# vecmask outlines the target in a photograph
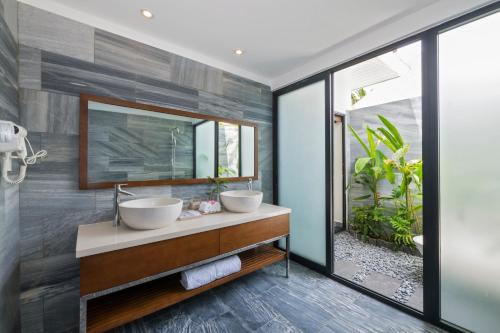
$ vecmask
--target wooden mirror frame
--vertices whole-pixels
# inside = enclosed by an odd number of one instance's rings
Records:
[[[146,186],[203,184],[209,182],[207,178],[169,179],[152,180],[130,181],[112,181],[93,183],[88,183],[88,105],[89,101],[154,112],[163,113],[206,120],[210,121],[231,123],[241,126],[248,126],[254,128],[254,176],[238,177],[224,177],[229,182],[245,181],[250,179],[257,180],[259,171],[258,140],[258,127],[256,123],[247,121],[230,119],[174,109],[139,103],[131,101],[117,99],[109,97],[98,96],[86,94],[80,94],[80,122],[79,126],[80,134],[80,154],[79,189],[97,189],[112,188],[116,184],[126,183],[129,186]],[[217,166],[214,171],[216,178],[218,170]]]

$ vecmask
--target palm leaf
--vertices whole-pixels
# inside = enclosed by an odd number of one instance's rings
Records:
[[[378,115],[379,118],[382,122],[384,124],[394,137],[401,146],[404,145],[404,141],[396,127],[391,123],[388,119],[381,115]]]
[[[394,147],[393,151],[398,149],[402,147],[395,137],[386,129],[382,127],[379,127],[378,129],[383,135],[386,139],[386,140],[390,142],[390,144]]]
[[[372,130],[371,132],[368,126],[364,128],[367,134],[367,137],[369,145],[370,153],[369,155],[373,158],[375,154],[376,146],[373,137]]]
[[[357,140],[359,143],[363,148],[369,157],[370,155],[371,157],[370,151],[359,135],[357,133],[351,125],[348,125],[349,130],[350,130],[353,135]]]
[[[367,194],[367,195],[360,196],[352,199],[355,201],[358,201],[365,200],[371,197],[371,194]]]
[[[355,163],[355,171],[356,173],[360,173],[365,167],[371,160],[371,158],[369,157],[361,157],[357,159]]]
[[[393,143],[384,136],[381,135],[375,131],[370,128],[367,130],[369,131],[376,137],[381,141],[393,152],[397,150]]]

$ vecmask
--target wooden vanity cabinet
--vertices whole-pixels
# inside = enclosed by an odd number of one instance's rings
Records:
[[[262,245],[263,242],[289,236],[289,213],[273,217],[171,239],[80,258],[80,283],[81,305],[84,309],[85,316],[80,332],[103,332],[117,327],[174,304],[188,298],[284,259],[288,260],[286,252],[269,245]],[[179,284],[179,274],[167,275],[169,271],[173,272],[177,269],[231,253],[238,253],[242,262],[241,271],[228,276],[196,289],[187,291]],[[130,282],[133,286],[124,288]]]
[[[104,253],[82,258],[80,262],[80,291],[82,295],[104,290],[150,276],[156,275],[169,270],[198,262],[219,255],[219,229],[182,237],[114,251]]]

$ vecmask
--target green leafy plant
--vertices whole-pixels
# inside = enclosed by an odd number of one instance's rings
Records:
[[[381,207],[380,194],[378,190],[378,184],[384,177],[384,164],[385,156],[378,148],[380,141],[375,141],[375,132],[366,125],[365,129],[367,136],[367,142],[365,143],[354,129],[353,127],[349,125],[349,129],[365,152],[367,156],[358,157],[355,162],[353,178],[354,183],[360,184],[367,188],[370,192],[370,194],[352,199],[357,201],[372,198],[374,207]]]
[[[230,176],[236,176],[237,174],[237,172],[233,169],[229,167],[225,167],[220,165],[218,167],[218,173],[219,175]]]
[[[353,106],[363,98],[366,96],[366,92],[364,88],[360,88],[355,90],[351,93],[351,105]]]
[[[418,234],[422,234],[422,224],[418,212],[422,209],[422,205],[416,203],[417,198],[421,200],[422,194],[422,160],[407,160],[406,156],[411,146],[405,143],[397,128],[388,120],[379,114],[379,118],[385,127],[378,127],[378,132],[372,133],[391,150],[393,154],[391,159],[387,158],[384,161],[385,178],[392,184],[396,184],[396,174],[401,174],[401,179],[392,192],[391,199],[395,202],[398,212],[403,212],[404,219],[410,222]]]
[[[379,207],[367,206],[363,206],[359,207],[353,207],[353,217],[351,223],[352,228],[361,234],[364,241],[369,237],[374,238],[381,238],[384,233],[384,227],[387,223],[387,217],[384,215],[383,208]]]
[[[216,177],[217,178],[208,177],[209,182],[216,186],[206,194],[210,197],[208,198],[212,200],[215,195],[217,202],[219,197],[219,196],[223,189],[227,188],[227,185],[224,185],[228,182],[225,179]]]
[[[390,223],[392,227],[393,231],[391,238],[394,243],[399,247],[406,246],[415,247],[413,239],[412,227],[413,221],[407,219],[404,212],[403,214],[398,214],[394,216],[390,217]]]

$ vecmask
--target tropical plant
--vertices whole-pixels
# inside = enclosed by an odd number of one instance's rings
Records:
[[[402,214],[399,213],[394,216],[392,216],[389,220],[393,230],[391,237],[392,241],[399,247],[404,246],[409,246],[414,247],[415,245],[413,240],[413,236],[412,229],[413,221],[407,219],[404,213]]]
[[[400,174],[401,178],[400,182],[392,191],[391,198],[395,203],[398,213],[397,225],[401,226],[401,218],[403,218],[413,226],[417,234],[422,234],[422,224],[418,212],[422,209],[422,205],[415,202],[422,197],[422,160],[409,160],[405,159],[411,145],[405,143],[397,128],[388,120],[379,114],[379,118],[385,127],[378,127],[378,132],[373,131],[373,134],[391,150],[393,154],[391,159],[386,158],[384,164],[385,178],[392,184],[396,184],[396,174]]]
[[[236,176],[237,174],[237,172],[233,169],[232,168],[219,165],[218,168],[218,173],[219,175],[230,176]]]
[[[351,105],[353,106],[363,98],[366,96],[366,92],[364,88],[363,87],[353,91],[351,94]]]
[[[227,185],[224,185],[228,182],[225,179],[216,177],[214,177],[216,178],[208,177],[209,182],[216,186],[210,191],[206,193],[209,197],[209,199],[213,199],[214,195],[215,195],[217,202],[221,191],[225,188],[227,188]]]
[[[384,177],[384,164],[385,156],[378,148],[380,141],[375,141],[374,136],[375,132],[366,125],[365,129],[367,136],[367,143],[364,142],[352,126],[348,125],[349,129],[358,142],[366,153],[366,156],[357,158],[354,167],[353,182],[365,186],[370,192],[370,194],[361,196],[353,199],[358,201],[367,199],[371,197],[372,198],[374,207],[380,207],[381,204],[380,199],[380,194],[378,190],[378,184]]]
[[[353,217],[351,223],[352,228],[361,234],[364,241],[369,237],[374,238],[379,238],[383,235],[384,231],[384,226],[387,222],[387,217],[384,215],[383,208],[379,207],[367,206],[363,206],[359,207],[353,207]]]

